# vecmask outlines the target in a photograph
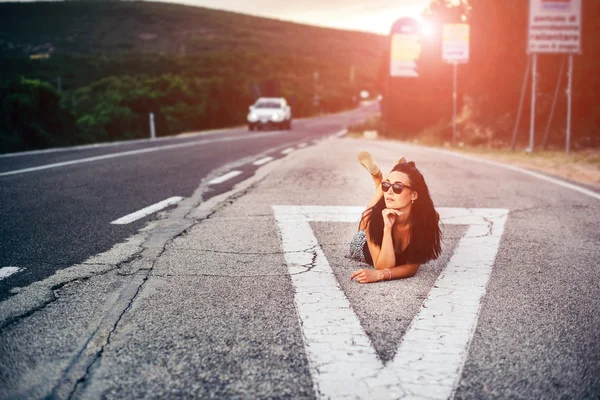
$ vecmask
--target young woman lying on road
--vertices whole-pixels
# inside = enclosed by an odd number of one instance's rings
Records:
[[[435,209],[425,180],[413,162],[407,162],[403,157],[398,160],[390,172],[384,178],[378,166],[366,151],[358,154],[358,161],[369,171],[376,185],[376,193],[362,215],[358,230],[350,245],[350,258],[372,265],[374,269],[361,269],[353,273],[350,278],[360,283],[370,283],[385,280],[408,278],[416,274],[420,265],[438,258],[441,252],[440,240],[439,215]]]

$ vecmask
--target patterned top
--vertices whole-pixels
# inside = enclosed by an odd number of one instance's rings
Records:
[[[373,266],[374,265],[368,246],[365,230],[359,230],[355,235],[351,241],[348,255],[345,257],[359,261]],[[407,256],[410,244],[401,252],[395,252],[395,265],[397,266],[407,264],[408,262]]]

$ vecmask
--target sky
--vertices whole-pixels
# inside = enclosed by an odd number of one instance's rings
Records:
[[[423,9],[429,4],[429,0],[148,0],[183,4],[224,10],[291,21],[313,25],[352,30],[356,30],[388,35],[392,24],[400,17],[418,17]],[[0,0],[0,2],[28,2],[37,0]]]
[[[314,25],[353,30],[357,30],[383,34],[388,34],[392,25],[398,18],[406,16],[418,16],[425,7],[429,4],[429,0],[172,0],[169,2],[213,8],[298,22]]]
[[[388,34],[392,25],[398,18],[408,16],[417,17],[425,7],[429,4],[429,0],[161,0],[161,1],[219,9],[303,23],[320,26],[352,30],[357,30],[381,34]],[[32,1],[36,0],[0,0],[1,2]]]

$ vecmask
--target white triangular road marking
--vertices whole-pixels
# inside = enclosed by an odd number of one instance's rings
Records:
[[[339,284],[310,226],[310,222],[358,222],[364,207],[326,206],[273,206],[276,221],[280,231],[285,258],[295,290],[295,302],[298,312],[316,395],[320,398],[413,398],[446,399],[452,396],[460,378],[470,342],[476,326],[480,306],[497,252],[508,214],[507,209],[438,208],[442,222],[448,224],[470,225],[465,234],[458,244],[448,264],[441,273],[419,311],[412,321],[403,338],[394,359],[385,365],[380,361],[372,344]]]

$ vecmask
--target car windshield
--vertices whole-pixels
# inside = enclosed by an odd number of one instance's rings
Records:
[[[262,109],[260,108],[266,109],[277,108],[281,108],[281,104],[276,102],[262,102],[257,104],[256,104],[255,108],[257,108]]]

